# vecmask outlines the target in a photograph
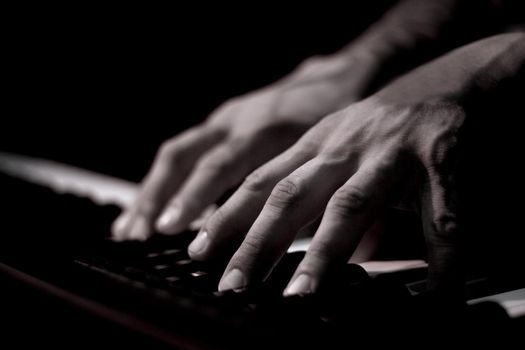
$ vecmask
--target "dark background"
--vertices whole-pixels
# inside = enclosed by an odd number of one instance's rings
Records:
[[[160,143],[165,139],[202,120],[224,100],[268,84],[286,74],[305,58],[314,54],[332,52],[345,44],[370,21],[381,13],[380,8],[372,8],[367,12],[348,12],[345,8],[318,4],[289,11],[263,3],[249,7],[219,8],[197,4],[193,8],[181,7],[159,8],[150,5],[111,7],[107,5],[29,6],[9,11],[2,46],[3,66],[2,71],[3,89],[0,150],[53,159],[139,182],[147,170]],[[86,348],[100,345],[115,346],[152,347],[150,340],[83,313],[2,275],[0,324],[5,331],[3,344],[31,344]],[[46,207],[29,198],[26,209],[36,227],[45,225]],[[19,195],[0,192],[10,215]],[[45,268],[54,255],[43,252],[42,264]],[[41,256],[20,259],[38,266]],[[27,238],[29,247],[48,247]],[[68,245],[61,241],[56,250]],[[2,217],[3,231],[7,231]]]
[[[137,181],[144,175],[161,141],[202,120],[224,100],[268,84],[286,74],[305,58],[314,54],[329,53],[341,47],[383,11],[383,7],[392,2],[383,0],[358,11],[331,4],[302,5],[300,9],[286,9],[273,5],[236,6],[231,8],[196,4],[193,8],[163,8],[126,5],[122,7],[88,6],[61,7],[37,6],[14,10],[10,15],[3,48],[5,99],[0,137],[0,150],[22,153],[54,159]]]
[[[305,58],[314,54],[333,52],[345,44],[381,13],[391,0],[377,0],[358,5],[321,2],[290,9],[265,3],[231,7],[197,4],[192,8],[118,5],[33,5],[6,11],[2,44],[2,114],[0,130],[0,151],[9,151],[58,160],[138,182],[146,172],[159,145],[163,140],[202,120],[224,100],[265,85],[286,74]],[[481,133],[471,146],[463,180],[469,200],[467,219],[471,224],[469,234],[475,238],[469,249],[485,265],[502,267],[494,270],[499,275],[523,275],[523,245],[517,236],[523,237],[523,172],[516,171],[523,148],[523,128],[515,126],[523,116],[523,107],[500,102],[482,109],[495,121],[489,134]],[[49,322],[47,315],[56,315],[56,310],[31,292],[22,295],[17,285],[13,283],[2,290],[28,303],[20,314],[20,329],[24,329],[30,317],[35,324]],[[66,331],[76,337],[75,322]],[[34,307],[42,307],[41,316],[35,317]],[[46,337],[53,338],[55,333],[42,332]],[[12,299],[3,297],[4,302],[11,303]]]
[[[64,6],[32,5],[6,12],[5,39],[2,44],[3,74],[2,125],[0,129],[0,150],[54,159],[138,182],[147,170],[160,143],[191,125],[201,121],[222,102],[229,98],[268,84],[289,72],[306,57],[336,51],[380,15],[394,0],[377,0],[363,4],[319,2],[294,8],[266,3],[227,7],[199,4],[183,7],[85,5]],[[462,184],[466,194],[466,218],[470,225],[469,233],[482,249],[473,249],[487,265],[507,256],[525,255],[521,244],[507,244],[523,236],[522,210],[523,174],[517,170],[523,147],[523,128],[518,126],[523,116],[521,102],[518,98],[513,105],[502,99],[478,108],[486,117],[469,148]],[[487,29],[497,24],[496,15],[484,17]],[[510,16],[523,17],[523,11],[509,10]],[[484,27],[468,26],[482,32]],[[492,247],[500,253],[492,257]],[[510,248],[516,254],[506,254]]]
[[[304,59],[315,54],[331,53],[343,46],[379,17],[396,0],[375,0],[368,2],[315,2],[294,7],[269,2],[246,5],[219,5],[199,4],[179,6],[134,5],[21,5],[6,11],[2,44],[2,81],[3,85],[2,124],[0,128],[0,151],[10,151],[55,159],[139,182],[148,169],[157,148],[163,140],[202,120],[222,102],[231,97],[259,88],[285,75]],[[509,4],[507,13],[469,13],[469,0],[465,0],[465,22],[462,26],[463,37],[456,31],[450,31],[452,46],[487,34],[505,18],[523,16],[523,4],[518,0],[506,0]],[[398,73],[412,64],[407,56],[392,65]],[[420,63],[438,52],[435,48],[429,48],[426,57],[412,58]]]

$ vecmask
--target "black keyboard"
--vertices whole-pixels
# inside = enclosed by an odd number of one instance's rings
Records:
[[[187,232],[174,236],[156,236],[146,242],[116,243],[110,240],[109,227],[121,210],[115,206],[100,206],[87,199],[67,194],[58,194],[49,189],[1,174],[0,183],[3,210],[6,220],[0,246],[0,264],[59,288],[84,300],[93,301],[103,308],[88,307],[125,326],[178,348],[265,348],[272,346],[330,347],[349,341],[349,330],[359,337],[367,336],[367,344],[385,341],[382,337],[369,339],[369,335],[377,333],[400,340],[407,328],[402,322],[409,322],[413,332],[426,333],[433,317],[448,317],[455,312],[434,301],[424,290],[425,269],[419,269],[370,277],[359,265],[349,264],[328,277],[323,289],[315,296],[282,297],[282,292],[304,253],[298,252],[286,254],[265,282],[241,291],[217,292],[217,285],[225,265],[224,260],[205,263],[190,260],[185,249],[196,233]],[[484,305],[461,310],[462,320],[486,327],[511,323],[509,316],[496,305]],[[487,283],[485,278],[468,290],[471,298],[520,287],[520,285]]]

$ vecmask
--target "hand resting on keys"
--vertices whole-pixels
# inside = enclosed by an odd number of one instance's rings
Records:
[[[366,96],[377,76],[381,75],[386,63],[395,59],[411,58],[413,53],[438,37],[442,27],[451,18],[435,14],[452,13],[458,0],[448,0],[438,3],[422,3],[417,0],[405,0],[387,12],[385,16],[341,50],[331,55],[309,58],[288,76],[265,88],[231,100],[222,105],[202,124],[168,141],[162,146],[150,171],[144,180],[137,201],[115,223],[112,234],[116,240],[144,240],[152,234],[155,227],[160,233],[173,234],[181,231],[207,207],[237,185],[255,169],[284,151],[293,144],[311,127],[324,117]],[[412,21],[415,16],[422,21]]]
[[[115,240],[145,240],[155,232],[175,234],[184,230],[203,210],[245,179],[239,188],[206,223],[189,248],[190,256],[196,260],[205,260],[220,254],[232,255],[219,285],[220,290],[241,288],[266,278],[301,229],[321,218],[312,244],[285,291],[286,295],[314,293],[331,267],[347,261],[368,229],[388,206],[407,202],[420,213],[428,248],[430,288],[456,291],[461,283],[458,214],[456,208],[455,169],[461,144],[468,143],[468,136],[460,133],[467,119],[463,103],[473,94],[497,88],[497,83],[511,77],[523,66],[525,33],[501,35],[482,40],[456,50],[409,73],[361,101],[383,62],[392,56],[392,46],[399,50],[402,40],[394,45],[377,46],[378,37],[408,38],[395,31],[404,15],[394,8],[392,14],[341,51],[330,56],[308,60],[289,76],[268,87],[225,103],[204,123],[166,142],[161,148],[134,204],[118,218],[112,227]],[[428,35],[428,31],[416,28],[407,41],[412,43]],[[418,9],[436,16],[422,5]]]

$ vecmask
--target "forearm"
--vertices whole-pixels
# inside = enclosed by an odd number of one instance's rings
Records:
[[[359,75],[358,80],[365,95],[371,92],[376,84],[380,84],[455,47],[478,38],[487,32],[494,32],[497,21],[493,19],[489,22],[484,20],[492,5],[489,0],[401,0],[365,31],[345,47],[333,54],[305,61],[285,82],[289,84],[302,83],[317,79],[336,79],[343,81],[350,76],[356,81],[355,75]]]
[[[466,3],[471,4],[469,14],[474,17],[478,15],[480,9],[487,1],[443,0],[436,1],[406,0],[402,0],[383,16],[378,22],[373,25],[345,50],[349,52],[358,51],[365,52],[374,57],[381,62],[385,63],[397,57],[403,57],[409,54],[413,54],[418,50],[429,46],[439,41],[446,41],[445,37],[453,26],[455,29],[461,27],[460,23],[463,19]],[[456,36],[460,33],[455,32]]]
[[[374,97],[389,103],[402,104],[425,102],[437,100],[463,100],[475,95],[489,93],[498,89],[503,82],[514,79],[522,79],[522,74],[518,74],[523,68],[525,64],[525,33],[513,33],[493,36],[462,47],[418,68],[393,82],[377,93]]]

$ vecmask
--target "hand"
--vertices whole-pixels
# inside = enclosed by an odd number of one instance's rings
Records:
[[[331,267],[347,262],[365,233],[388,206],[400,200],[403,193],[414,193],[414,184],[419,184],[424,220],[429,223],[427,229],[430,247],[435,247],[443,261],[450,261],[455,255],[457,219],[453,200],[454,196],[453,177],[448,165],[454,163],[457,133],[466,118],[459,106],[447,103],[425,104],[417,106],[389,106],[372,99],[354,105],[325,119],[313,128],[291,148],[250,175],[236,193],[213,215],[189,249],[192,258],[201,259],[231,251],[233,242],[239,242],[244,232],[248,233],[226,269],[219,286],[220,290],[240,288],[255,281],[264,280],[300,230],[322,216],[322,220],[305,257],[296,272],[286,293],[310,293],[316,290]]]
[[[459,255],[459,235],[454,166],[458,159],[459,132],[467,118],[460,101],[466,99],[471,91],[490,88],[487,82],[495,82],[509,76],[525,61],[522,33],[490,38],[460,49],[409,74],[372,97],[353,105],[324,119],[304,135],[294,146],[253,172],[227,202],[210,218],[189,248],[189,254],[194,259],[200,260],[235,251],[219,284],[219,290],[237,289],[266,278],[292,241],[299,230],[322,216],[322,221],[305,256],[288,285],[285,294],[313,293],[317,290],[331,267],[346,263],[365,232],[388,206],[411,193],[419,206],[428,247],[429,269],[429,287],[433,289],[455,289],[460,284]]]
[[[161,148],[151,170],[143,182],[140,193],[135,203],[118,218],[113,226],[113,235],[116,240],[136,239],[143,240],[149,237],[156,228],[160,233],[174,234],[186,229],[189,223],[194,219],[209,205],[213,203],[228,190],[241,182],[245,176],[257,167],[280,153],[291,145],[310,127],[326,115],[359,98],[363,92],[369,79],[372,59],[345,52],[328,57],[310,59],[303,64],[289,77],[267,88],[227,102],[211,115],[207,122],[169,140]]]

